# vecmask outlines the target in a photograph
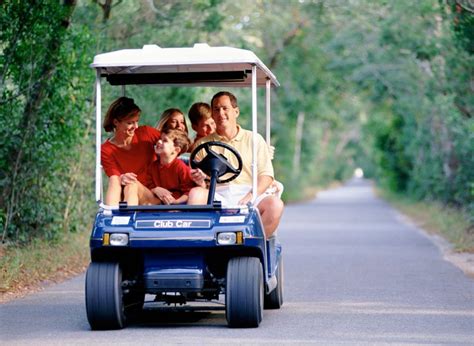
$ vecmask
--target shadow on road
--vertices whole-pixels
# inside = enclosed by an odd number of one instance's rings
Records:
[[[225,307],[219,303],[191,303],[194,305],[170,306],[159,303],[150,302],[145,304],[143,311],[138,315],[130,319],[128,325],[130,327],[161,327],[159,328],[168,327],[185,326],[190,327],[194,326],[219,327],[227,328],[227,323],[225,317]]]

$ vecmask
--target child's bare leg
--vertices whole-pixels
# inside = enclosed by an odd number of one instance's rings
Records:
[[[199,205],[206,204],[208,196],[209,190],[206,189],[201,187],[195,187],[190,190],[187,204],[190,205]]]

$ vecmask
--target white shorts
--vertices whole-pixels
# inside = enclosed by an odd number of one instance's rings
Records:
[[[249,185],[229,184],[225,184],[216,187],[216,191],[214,199],[221,202],[223,206],[233,206],[238,205],[238,203],[253,187]],[[269,196],[276,196],[280,197],[283,190],[283,186],[280,182],[274,181],[274,183],[262,194],[257,197],[253,204],[255,207],[265,198]]]

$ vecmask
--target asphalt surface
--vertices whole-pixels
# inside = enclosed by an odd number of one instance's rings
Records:
[[[279,231],[279,238],[283,246],[285,262],[285,302],[281,310],[265,311],[263,323],[256,329],[228,329],[222,304],[207,305],[205,311],[185,311],[178,309],[163,309],[150,303],[143,315],[126,329],[117,331],[90,331],[85,312],[83,275],[15,301],[0,305],[0,341],[1,345],[152,344],[309,344],[474,344],[474,280],[450,263],[443,260],[443,255],[433,242],[413,226],[404,222],[400,215],[387,204],[375,197],[369,182],[356,180],[340,188],[322,192],[314,201],[287,206]]]

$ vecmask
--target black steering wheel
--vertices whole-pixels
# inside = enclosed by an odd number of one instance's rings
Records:
[[[241,156],[235,148],[225,143],[217,141],[209,141],[201,144],[192,151],[190,158],[190,164],[192,168],[199,168],[206,174],[211,177],[211,181],[214,175],[217,183],[226,183],[231,181],[238,177],[242,169],[242,160]],[[223,154],[218,153],[211,149],[213,147],[221,147],[226,149],[234,155],[238,162],[238,167],[234,167]],[[206,156],[200,161],[195,161],[196,154],[203,149],[206,151]],[[220,177],[229,173],[233,175],[225,179],[220,179]]]

